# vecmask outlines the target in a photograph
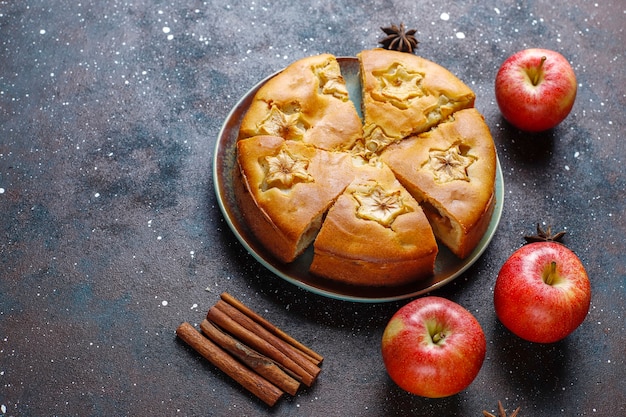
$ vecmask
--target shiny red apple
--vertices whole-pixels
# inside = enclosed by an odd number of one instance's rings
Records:
[[[591,287],[585,267],[575,253],[552,237],[549,228],[546,233],[538,227],[539,237],[529,239],[532,243],[527,244],[514,252],[504,264],[499,272],[494,289],[494,301],[496,314],[501,323],[520,338],[533,342],[544,343],[552,343],[563,339],[575,330],[584,320],[589,310],[591,297]]]
[[[553,50],[533,48],[520,51],[506,59],[498,71],[495,81],[495,94],[498,105],[504,118],[519,129],[530,132],[538,132],[550,129],[556,126],[564,120],[570,112],[574,104],[577,90],[577,82],[573,68],[564,56]]]
[[[403,306],[393,315],[384,331],[382,339],[382,356],[387,371],[392,380],[401,388],[409,392],[423,397],[438,398],[453,395],[465,389],[476,377],[484,360],[486,349],[486,340],[481,326],[472,314],[460,305],[442,297],[429,296],[417,299]]]

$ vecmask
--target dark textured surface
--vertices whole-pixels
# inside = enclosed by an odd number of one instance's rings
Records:
[[[483,409],[494,410],[499,399],[510,409],[521,405],[521,416],[617,416],[626,414],[626,243],[624,158],[626,9],[623,1],[465,1],[372,1],[361,7],[344,0],[314,2],[172,1],[28,1],[0,1],[0,415],[23,416],[179,415],[480,416]],[[503,220],[485,255],[463,276],[435,293],[458,302],[475,314],[488,336],[487,358],[476,380],[466,391],[446,399],[428,400],[403,393],[387,377],[379,353],[379,340],[388,318],[404,303],[360,304],[329,299],[303,291],[273,276],[247,255],[222,218],[213,190],[212,160],[217,134],[230,109],[256,82],[298,58],[324,52],[349,56],[376,45],[382,34],[378,26],[401,22],[418,29],[419,53],[449,68],[474,89],[498,147],[506,187]],[[174,330],[182,321],[198,323],[223,290],[231,293],[327,357],[317,384],[269,409],[175,339]],[[495,319],[491,294],[498,269],[538,220],[568,230],[566,242],[583,259],[592,280],[592,306],[584,324],[564,341],[548,346],[526,343],[509,334]],[[512,53],[532,45],[559,50],[572,62],[579,80],[579,94],[572,113],[557,129],[534,137],[517,131],[501,120],[495,101],[492,83],[500,63]]]

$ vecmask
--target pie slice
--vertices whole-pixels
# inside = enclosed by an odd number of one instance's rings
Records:
[[[273,136],[257,136],[237,141],[237,159],[241,176],[241,187],[234,189],[243,216],[256,237],[275,257],[283,262],[291,262],[309,246],[320,228],[324,214],[332,203],[354,178],[353,168],[350,155],[346,153],[324,151],[302,142],[286,141],[282,138]]]
[[[473,108],[456,112],[436,128],[432,130],[391,145],[382,153],[381,158],[391,169],[398,179],[421,204],[431,224],[438,239],[460,258],[465,258],[474,250],[488,227],[495,204],[495,180],[497,160],[494,142],[482,115]]]
[[[362,123],[353,102],[349,98],[347,87],[340,71],[339,63],[333,55],[324,54],[301,59],[293,63],[268,81],[259,89],[241,123],[239,138],[266,135],[278,136],[290,140],[302,141],[327,150],[346,150],[351,148],[357,140],[362,137]]]
[[[424,132],[435,126],[454,112],[466,108],[473,107],[475,95],[471,89],[444,67],[416,55],[381,49],[363,50],[358,56],[361,68],[362,106],[364,117],[364,149],[366,154],[378,153],[385,147],[410,135]]]
[[[359,168],[354,180],[339,197],[330,209],[314,243],[314,254],[310,269],[312,273],[343,283],[364,286],[391,286],[404,284],[432,275],[438,248],[431,228],[425,215],[416,201],[395,178],[390,169],[382,164],[373,166],[366,163]]]

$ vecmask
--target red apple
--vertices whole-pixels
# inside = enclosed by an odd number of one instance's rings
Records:
[[[504,264],[499,272],[494,289],[495,312],[502,324],[519,337],[532,342],[551,343],[563,339],[576,329],[584,320],[588,312],[591,298],[591,288],[587,273],[581,261],[572,251],[562,244],[554,241],[556,237],[549,237],[550,229],[547,233],[538,228],[540,238],[535,240],[514,252]]]
[[[476,377],[484,360],[486,349],[486,340],[481,326],[471,313],[459,305],[445,298],[431,296],[413,300],[401,308],[393,315],[385,329],[382,339],[382,355],[387,372],[393,381],[401,388],[411,393],[425,397],[438,398],[453,395],[465,389]]]
[[[575,100],[577,89],[577,83],[575,74],[570,64],[560,53],[551,50],[534,48],[520,51],[506,59],[498,71],[495,81],[495,94],[498,105],[504,118],[519,129],[530,132],[540,132],[554,127],[564,120],[570,112]]]

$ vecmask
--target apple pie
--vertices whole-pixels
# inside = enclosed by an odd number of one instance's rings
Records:
[[[242,215],[256,238],[281,262],[293,262],[308,248],[312,249],[311,272],[317,276],[350,285],[375,287],[404,285],[433,275],[440,243],[460,258],[468,257],[475,249],[489,225],[495,204],[495,175],[497,163],[494,143],[483,117],[474,107],[475,96],[472,90],[445,68],[416,55],[374,48],[359,53],[362,121],[349,93],[337,59],[328,53],[296,61],[268,81],[258,90],[242,120],[237,143],[238,178],[235,182],[235,191]]]

